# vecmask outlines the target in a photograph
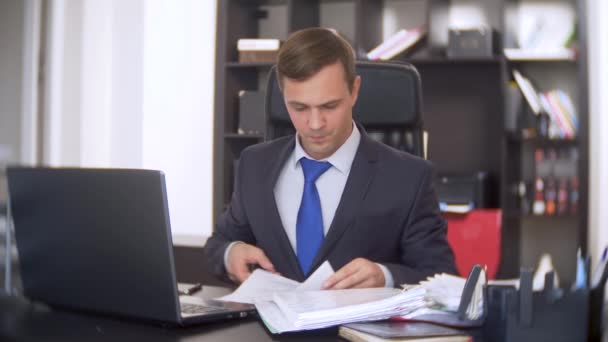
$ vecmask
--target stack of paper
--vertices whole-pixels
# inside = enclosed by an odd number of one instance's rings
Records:
[[[453,311],[457,311],[460,303],[461,295],[465,285],[465,280],[466,279],[446,274],[440,274],[419,283],[427,291],[426,296],[431,300],[447,310]]]
[[[425,281],[422,281],[418,286],[425,289],[425,299],[427,302],[427,306],[414,312],[397,317],[392,318],[396,320],[431,322],[454,327],[480,327],[483,323],[485,318],[484,293],[484,287],[487,283],[486,271],[479,265],[474,265],[467,279],[461,278],[446,274],[441,274],[430,277]]]
[[[411,320],[418,319],[458,326],[470,326],[472,321],[461,321],[456,314],[465,285],[466,279],[445,274],[441,274],[431,277],[417,285],[405,285],[403,290],[391,288],[376,288],[320,291],[322,283],[334,273],[332,267],[326,262],[302,284],[262,270],[257,270],[232,294],[218,299],[222,300],[254,304],[264,322],[271,332],[276,333],[324,328],[348,323],[383,320],[390,318]],[[468,320],[478,319],[481,315],[483,301],[480,288],[486,282],[485,275],[477,281],[470,303],[467,308],[466,315]]]
[[[279,333],[293,331],[317,329],[348,323],[388,319],[393,316],[408,313],[425,307],[424,289],[418,287],[406,291],[397,289],[387,288],[356,289],[302,292],[282,292],[275,295],[272,302],[255,302],[258,312],[270,330]]]
[[[445,311],[456,312],[459,308],[462,294],[466,283],[466,279],[448,274],[440,274],[419,283],[426,291],[426,298],[433,301]],[[471,303],[467,310],[467,316],[474,320],[479,318],[483,312],[483,299],[482,295],[481,286],[477,286],[472,298]],[[485,283],[484,274],[478,281],[480,285]]]

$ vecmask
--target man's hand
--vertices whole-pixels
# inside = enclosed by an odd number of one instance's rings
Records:
[[[385,286],[385,278],[382,269],[375,263],[363,258],[357,258],[352,261],[333,274],[323,285],[323,289],[337,289],[360,288],[382,287]]]
[[[229,278],[236,282],[241,283],[247,279],[251,274],[250,265],[258,265],[264,269],[271,272],[276,273],[273,265],[261,249],[252,245],[244,243],[237,243],[232,246],[229,252],[227,259],[227,271]]]

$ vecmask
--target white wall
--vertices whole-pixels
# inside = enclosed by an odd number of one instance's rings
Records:
[[[19,161],[24,164],[31,165],[35,164],[38,158],[38,144],[40,137],[38,133],[38,128],[39,120],[38,116],[40,107],[38,102],[39,88],[39,59],[41,39],[41,17],[42,5],[39,0],[24,0],[25,9],[24,14],[24,29],[22,39],[23,44],[22,69],[21,117],[20,142],[21,147]]]
[[[608,106],[608,65],[608,24],[604,18],[608,10],[608,1],[587,0],[588,20],[589,72],[590,107],[589,123],[590,137],[589,144],[590,148],[589,155],[590,166],[589,173],[590,179],[589,190],[589,248],[595,264],[602,250],[608,243]]]
[[[43,163],[58,166],[118,167],[159,169],[165,172],[173,234],[210,235],[212,219],[212,146],[216,1],[182,0],[178,2],[163,0],[53,0],[48,2],[50,15],[47,35],[48,49],[46,53],[47,67],[45,85]]]
[[[81,53],[82,59],[80,97],[82,104],[80,115],[80,165],[95,166],[107,166],[137,168],[142,167],[142,159],[143,147],[142,142],[143,100],[143,36],[144,4],[143,0],[113,1],[87,0],[83,2],[82,21]]]
[[[18,160],[20,147],[20,128],[21,122],[20,118],[21,104],[22,64],[22,39],[24,26],[24,18],[25,4],[20,1],[0,1],[0,165]]]
[[[44,69],[42,73],[42,92],[41,102],[37,104],[41,109],[41,128],[42,149],[39,153],[43,164],[54,166],[77,166],[82,165],[83,146],[86,142],[81,139],[82,128],[81,124],[84,120],[82,113],[88,113],[83,106],[84,101],[82,97],[94,91],[92,86],[85,90],[82,76],[85,72],[82,52],[85,29],[83,19],[85,2],[69,0],[55,0],[47,2],[46,24],[42,32],[45,46],[42,50],[44,65]],[[100,16],[105,15],[100,11]]]
[[[173,230],[188,234],[211,234],[212,182],[213,110],[215,51],[216,1],[181,0],[178,7],[174,1],[150,0],[145,2],[144,69],[143,167],[165,170],[166,174]]]
[[[141,167],[142,153],[141,140],[142,104],[143,6],[141,0],[120,1],[76,0],[54,0],[50,3],[47,36],[45,87],[43,138],[43,162],[48,165],[106,167]]]

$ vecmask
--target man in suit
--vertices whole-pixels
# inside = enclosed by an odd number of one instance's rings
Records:
[[[355,104],[362,80],[355,73],[353,48],[332,30],[312,28],[293,33],[280,49],[277,64],[277,76],[291,120],[297,132],[295,136],[289,136],[247,148],[241,154],[231,205],[221,217],[205,248],[206,255],[216,273],[239,283],[247,279],[253,265],[301,282],[327,259],[337,272],[323,284],[326,289],[395,286],[405,283],[415,283],[438,272],[455,273],[453,255],[446,239],[446,223],[440,216],[436,198],[432,188],[432,171],[430,163],[372,140],[353,119],[352,109]]]

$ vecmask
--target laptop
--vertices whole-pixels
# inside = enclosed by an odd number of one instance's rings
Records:
[[[229,303],[191,296],[178,296],[169,214],[164,175],[161,171],[128,169],[38,168],[9,167],[7,171],[9,199],[14,225],[24,296],[60,307],[180,325],[245,317],[255,312],[252,305]]]

